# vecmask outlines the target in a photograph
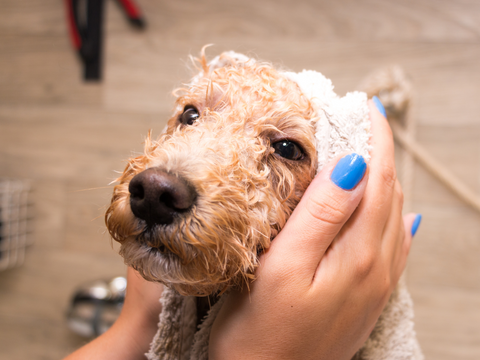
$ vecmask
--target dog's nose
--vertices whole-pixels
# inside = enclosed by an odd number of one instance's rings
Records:
[[[130,206],[132,211],[135,216],[146,221],[149,226],[156,224],[168,224],[172,223],[175,217],[191,208],[197,196],[195,189],[182,178],[156,168],[150,168],[133,177],[129,184],[130,200]]]

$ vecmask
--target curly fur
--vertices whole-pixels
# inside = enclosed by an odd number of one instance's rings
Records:
[[[145,279],[164,283],[175,288],[180,294],[201,296],[223,291],[232,285],[240,285],[251,278],[258,261],[258,253],[269,247],[270,242],[283,226],[314,176],[317,163],[314,126],[318,116],[309,100],[300,91],[297,84],[283,76],[269,64],[254,61],[240,62],[223,54],[221,58],[224,66],[210,70],[203,54],[199,62],[203,71],[187,87],[175,91],[177,98],[174,114],[168,122],[166,131],[154,142],[148,134],[143,155],[130,159],[114,190],[112,201],[106,215],[106,223],[111,236],[122,245],[120,251],[126,263],[139,271]],[[144,221],[135,217],[130,209],[128,183],[137,174],[150,167],[156,167],[186,180],[199,193],[191,212],[176,218],[172,224],[148,227]],[[287,138],[299,144],[305,156],[297,161],[285,159],[276,154],[270,144]],[[186,105],[194,105],[202,116],[192,125],[184,125],[178,121]]]

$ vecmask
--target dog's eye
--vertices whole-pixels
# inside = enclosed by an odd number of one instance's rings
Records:
[[[303,159],[304,155],[302,150],[301,149],[296,143],[289,140],[282,140],[280,141],[272,144],[273,147],[275,151],[275,153],[287,159],[292,160],[299,160]]]
[[[199,117],[200,116],[198,111],[195,107],[187,105],[184,109],[184,112],[179,116],[179,120],[182,124],[187,125],[192,125]]]

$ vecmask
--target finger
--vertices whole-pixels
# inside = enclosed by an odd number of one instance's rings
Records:
[[[395,260],[392,264],[392,286],[396,285],[406,266],[407,259],[411,246],[413,235],[415,231],[415,226],[417,229],[421,219],[421,215],[413,213],[409,213],[403,217],[402,222],[401,234],[402,236],[401,241],[399,241],[399,248]]]
[[[403,244],[404,235],[400,233],[403,228],[402,214],[403,198],[399,184],[397,189],[394,193],[391,208],[386,211],[387,221],[382,224],[377,223],[369,224],[369,215],[365,213],[365,209],[358,209],[351,217],[335,239],[317,270],[316,278],[322,279],[327,278],[335,278],[337,283],[341,277],[334,274],[344,274],[343,279],[352,287],[352,283],[359,283],[370,277],[372,272],[381,269],[385,273],[382,277],[386,284],[390,284],[390,280],[396,272],[392,270],[399,267],[401,248]]]
[[[349,154],[326,166],[315,178],[310,185],[282,231],[274,240],[271,247],[263,259],[264,265],[278,277],[280,272],[285,275],[294,274],[297,279],[304,279],[311,281],[320,260],[328,247],[358,205],[363,195],[368,177],[367,165],[362,156],[355,154]]]
[[[371,219],[378,223],[382,223],[386,221],[388,214],[388,210],[391,206],[392,193],[396,180],[396,175],[394,155],[394,145],[392,133],[387,121],[377,106],[382,106],[377,102],[370,100],[368,105],[370,110],[370,117],[372,125],[372,134],[371,143],[372,147],[370,164],[371,172],[368,185],[364,197],[363,206],[373,211]]]
[[[397,180],[395,187],[390,213],[382,236],[383,240],[380,244],[382,249],[381,253],[385,264],[389,264],[387,269],[391,279],[388,279],[392,287],[396,284],[405,266],[407,253],[404,249],[407,238],[405,230],[404,223],[402,216],[403,202],[403,193],[399,183]]]
[[[368,265],[371,258],[378,254],[381,244],[382,236],[392,207],[393,191],[396,181],[393,135],[384,114],[384,109],[378,99],[374,101],[369,99],[368,103],[372,129],[371,146],[372,144],[371,157],[369,165],[369,178],[365,193],[358,209],[349,221],[350,227],[353,227],[358,234],[368,234],[368,236],[359,236],[344,243],[341,238],[335,240],[339,257],[354,253],[359,261]]]
[[[372,128],[371,146],[372,144],[371,159],[369,164],[370,174],[364,196],[357,210],[349,220],[348,229],[359,235],[355,237],[347,237],[348,241],[344,241],[342,234],[338,236],[332,249],[322,262],[322,266],[318,268],[318,273],[323,271],[338,270],[336,264],[343,264],[343,271],[357,273],[361,276],[368,274],[378,259],[383,243],[383,234],[392,209],[392,203],[394,195],[394,188],[396,181],[396,175],[394,157],[394,146],[392,133],[384,114],[378,108],[374,101],[370,100],[368,104]],[[391,225],[400,228],[401,215],[398,211]],[[396,253],[390,248],[388,260],[392,261],[390,254]],[[347,265],[342,259],[353,259]],[[384,111],[383,107],[377,98],[377,105]],[[397,232],[388,232],[394,236],[399,237]],[[392,247],[396,242],[390,242]]]
[[[398,234],[401,229],[402,231],[404,226],[402,217],[403,203],[403,193],[400,184],[397,179],[392,196],[391,206],[383,232],[383,241],[379,245],[384,253],[388,255],[388,259],[392,260],[397,252],[398,252],[404,243],[403,234],[400,240]]]
[[[408,254],[410,250],[412,240],[415,235],[416,234],[419,227],[422,219],[422,215],[420,214],[410,213],[404,216],[404,224],[406,231],[406,236],[405,240],[404,251]]]

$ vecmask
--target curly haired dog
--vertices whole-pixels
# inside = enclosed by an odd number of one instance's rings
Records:
[[[111,236],[121,244],[120,252],[126,263],[139,271],[145,279],[164,283],[168,287],[163,297],[164,308],[157,335],[148,358],[207,359],[208,331],[215,316],[213,309],[204,323],[203,335],[194,335],[202,313],[195,319],[196,303],[189,300],[194,296],[220,294],[232,286],[240,286],[253,277],[259,253],[266,249],[284,225],[319,168],[335,155],[335,150],[358,150],[368,156],[368,125],[364,121],[368,114],[365,95],[360,96],[360,125],[367,128],[360,131],[352,127],[350,136],[345,136],[339,126],[329,128],[328,135],[334,143],[319,144],[320,122],[329,118],[330,109],[342,118],[342,109],[352,103],[359,95],[351,96],[339,108],[328,107],[328,100],[334,97],[331,82],[318,73],[293,74],[277,70],[270,65],[231,52],[225,53],[208,64],[204,56],[200,59],[201,71],[186,88],[177,90],[175,111],[157,142],[147,137],[144,154],[130,159],[114,190],[111,204],[106,214],[106,223]],[[328,89],[314,96],[308,94],[308,82],[323,82]],[[193,320],[175,318],[176,314],[188,301]],[[413,333],[412,349],[418,347]],[[406,309],[412,307],[406,298]]]
[[[271,240],[283,226],[315,174],[317,160],[314,133],[315,114],[309,101],[299,92],[296,84],[279,75],[277,71],[267,64],[250,63],[240,67],[222,67],[182,92],[177,101],[176,111],[168,123],[166,132],[155,143],[148,136],[144,155],[130,160],[114,191],[113,199],[106,218],[108,228],[113,238],[122,244],[121,251],[126,263],[137,269],[148,280],[163,282],[185,295],[209,295],[250,277],[257,263],[257,253],[268,246]],[[203,70],[208,74],[208,66],[202,57]]]

